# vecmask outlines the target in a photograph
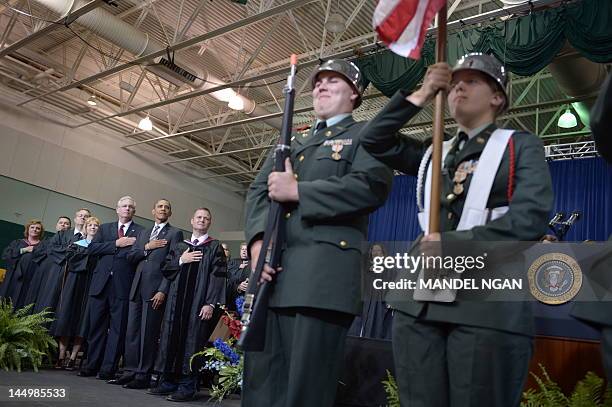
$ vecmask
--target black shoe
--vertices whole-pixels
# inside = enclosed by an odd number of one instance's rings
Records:
[[[92,370],[86,369],[84,369],[79,371],[78,376],[83,377],[88,377],[95,376],[97,372]]]
[[[173,393],[166,398],[166,400],[170,401],[179,402],[185,402],[190,401],[194,399],[195,393],[185,393],[177,391]]]
[[[146,389],[150,387],[150,383],[149,380],[143,380],[135,379],[123,385],[122,387],[128,389]]]
[[[124,385],[134,380],[134,375],[132,374],[125,374],[120,377],[116,379],[112,379],[107,382],[108,384],[123,385]]]
[[[146,391],[147,394],[159,396],[166,396],[172,394],[176,392],[176,387],[171,388],[161,385],[160,386],[153,388],[150,389]]]
[[[96,375],[96,379],[100,380],[104,380],[106,381],[111,380],[115,378],[115,374],[114,373],[106,372],[99,372],[97,376]]]

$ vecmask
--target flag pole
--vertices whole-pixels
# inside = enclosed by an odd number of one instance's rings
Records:
[[[442,145],[444,136],[444,109],[446,98],[446,92],[441,91],[436,94],[433,127],[432,154],[432,173],[430,209],[428,231],[432,233],[440,232],[440,210]],[[444,4],[438,13],[438,24],[436,48],[436,62],[446,62],[447,26],[447,5],[445,0]]]

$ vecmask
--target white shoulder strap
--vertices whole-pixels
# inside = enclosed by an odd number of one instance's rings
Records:
[[[457,230],[468,230],[475,226],[484,225],[486,222],[486,207],[494,180],[502,160],[508,141],[515,130],[497,129],[491,135],[479,159],[478,165],[472,177],[461,217],[458,225]]]

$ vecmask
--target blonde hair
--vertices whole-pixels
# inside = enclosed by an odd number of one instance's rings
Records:
[[[94,216],[90,216],[85,222],[85,226],[86,226],[91,223],[95,223],[99,226],[101,225],[101,221],[96,217]]]
[[[39,236],[41,239],[44,234],[44,227],[41,220],[35,219],[30,219],[25,225],[24,234],[24,238],[28,238],[29,237],[28,233],[29,229],[29,227],[33,225],[38,224],[41,226],[41,232]]]

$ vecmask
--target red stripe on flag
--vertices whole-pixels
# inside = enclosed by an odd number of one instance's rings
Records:
[[[380,39],[384,42],[389,44],[397,40],[413,18],[418,6],[419,0],[402,0],[376,29]],[[420,0],[424,2],[429,0]]]
[[[428,0],[429,4],[427,5],[427,9],[424,15],[422,22],[421,28],[419,34],[419,39],[417,43],[415,48],[411,51],[408,57],[412,59],[420,59],[422,46],[424,42],[425,35],[434,17],[445,3],[446,0]]]

